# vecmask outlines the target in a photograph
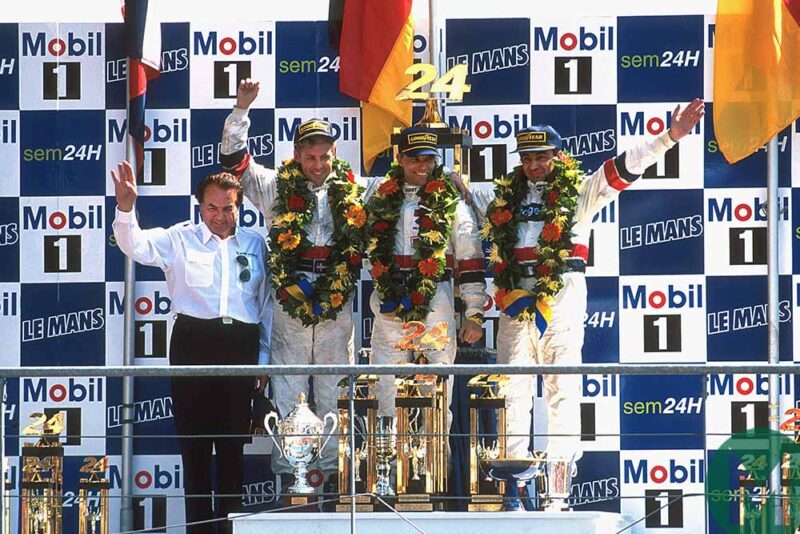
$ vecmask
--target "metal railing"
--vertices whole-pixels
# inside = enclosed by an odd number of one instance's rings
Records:
[[[83,366],[44,367],[0,367],[0,397],[4,398],[7,379],[29,377],[141,377],[208,376],[310,375],[308,374],[349,376],[349,421],[355,421],[355,377],[364,374],[387,375],[407,375],[410,365],[387,365],[357,364],[353,365],[288,365],[134,366],[87,367]],[[414,365],[415,374],[469,376],[481,374],[554,374],[577,375],[702,375],[725,374],[765,374],[771,376],[781,374],[800,374],[800,366],[792,363],[768,364],[760,363],[734,364],[611,364],[545,365],[462,364],[444,365]],[[341,494],[350,498],[349,513],[352,533],[356,532],[357,497],[364,495],[355,492],[355,455],[350,455],[350,477],[348,494]],[[5,426],[5,405],[0,414],[0,466],[5,462],[5,440],[7,436]],[[0,484],[0,519],[5,515],[5,484]],[[355,450],[355,427],[349,424],[350,450]],[[460,353],[468,352],[485,354],[494,352],[486,349],[459,349]],[[399,512],[392,510],[419,532],[422,531]],[[119,436],[118,439],[146,438],[159,436]],[[123,491],[120,499],[128,499],[133,496]],[[640,517],[625,530],[644,520]],[[683,496],[707,496],[705,492]],[[0,520],[0,532],[4,531],[4,522]],[[654,509],[648,515],[659,512]],[[614,499],[624,498],[617,495]]]

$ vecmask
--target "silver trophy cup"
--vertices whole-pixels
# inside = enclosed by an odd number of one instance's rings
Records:
[[[568,501],[571,491],[572,480],[577,471],[577,464],[573,461],[561,458],[547,459],[544,465],[545,470],[544,475],[539,479],[540,485],[540,492],[544,500],[544,507],[546,511],[560,511],[569,509]]]
[[[310,409],[305,401],[305,396],[302,392],[298,398],[298,402],[284,419],[279,421],[276,412],[271,412],[265,417],[264,424],[267,432],[272,439],[280,453],[294,469],[295,482],[287,489],[287,493],[302,494],[310,494],[315,493],[314,488],[307,483],[308,466],[319,456],[335,430],[338,423],[336,414],[329,412],[324,417],[324,421],[318,418]],[[331,427],[329,431],[325,432],[327,419],[331,419]],[[276,433],[272,428],[271,422],[275,423]],[[276,439],[276,434],[280,437],[281,443]],[[328,436],[322,441],[325,434]]]

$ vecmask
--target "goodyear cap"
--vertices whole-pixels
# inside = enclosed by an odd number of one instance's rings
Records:
[[[438,141],[438,135],[435,130],[422,126],[414,126],[404,129],[401,133],[401,137],[399,145],[399,150],[403,155],[412,157],[426,155],[438,156],[439,152],[436,150]]]
[[[314,136],[323,136],[329,138],[332,143],[334,140],[331,124],[327,121],[321,119],[313,118],[300,124],[297,128],[294,135],[294,143],[296,144],[304,140]]]
[[[563,142],[561,136],[552,126],[546,125],[534,125],[518,132],[516,136],[517,144],[517,149],[512,153],[520,153],[550,150],[561,150],[563,146]]]

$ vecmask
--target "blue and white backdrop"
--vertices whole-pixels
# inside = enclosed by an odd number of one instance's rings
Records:
[[[707,114],[697,129],[595,218],[588,273],[589,300],[583,361],[589,363],[766,362],[766,220],[761,208],[766,196],[766,153],[762,150],[733,167],[723,161],[713,134],[714,4],[706,1],[677,13],[639,5],[634,12],[609,13],[577,9],[569,17],[500,2],[489,7],[457,7],[441,1],[439,25],[447,64],[467,63],[472,90],[460,104],[446,107],[447,122],[473,131],[472,181],[484,182],[514,166],[513,133],[531,123],[550,122],[565,136],[568,148],[589,169],[669,126],[671,109],[699,95],[707,100]],[[122,364],[123,258],[110,231],[115,205],[109,170],[124,157],[125,81],[121,18],[108,22],[0,23],[0,337],[0,366]],[[361,120],[358,103],[338,92],[339,59],[328,43],[324,8],[313,21],[304,13],[240,12],[241,23],[193,21],[190,13],[163,25],[163,73],[148,89],[145,171],[139,204],[143,227],[164,226],[199,215],[191,191],[201,178],[219,167],[218,144],[223,120],[233,104],[237,79],[247,76],[261,80],[262,90],[253,110],[249,149],[258,162],[270,166],[290,155],[293,130],[304,119],[321,115],[337,125],[339,154],[359,168]],[[575,509],[621,511],[640,517],[678,495],[702,492],[708,455],[732,432],[767,424],[767,376],[713,376],[708,377],[584,376],[581,417],[586,454],[575,488]],[[109,455],[112,492],[119,493],[121,379],[59,379],[29,378],[11,382],[5,406],[8,432],[16,435],[32,411],[66,412],[65,531],[76,524],[77,471],[86,456]],[[136,380],[135,472],[137,529],[183,522],[182,493],[183,471],[176,441],[146,437],[174,433],[168,379]],[[791,362],[800,338],[800,323],[792,320],[800,305],[800,217],[791,207],[800,200],[800,124],[780,132],[780,359]],[[136,268],[136,365],[165,365],[173,320],[163,275],[156,268]],[[647,532],[719,532],[708,520],[703,497],[686,497],[647,519]],[[257,438],[247,450],[246,508],[274,507],[275,480],[269,469],[267,439]],[[363,306],[371,287],[366,271],[356,306],[359,344],[369,346],[371,320]],[[430,62],[427,5],[417,6],[416,57]],[[19,490],[18,438],[6,439],[13,492]],[[246,202],[238,223],[265,232],[263,217]],[[787,407],[794,407],[798,383],[786,375],[779,385]],[[487,344],[493,345],[498,310],[487,303]]]

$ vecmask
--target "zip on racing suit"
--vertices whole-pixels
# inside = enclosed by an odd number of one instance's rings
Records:
[[[534,321],[520,321],[504,313],[500,314],[497,339],[497,363],[517,365],[539,364],[580,365],[584,334],[584,319],[587,303],[585,272],[592,219],[599,210],[615,198],[674,144],[668,132],[606,161],[597,171],[584,179],[578,193],[578,202],[574,215],[572,246],[567,272],[563,276],[564,285],[551,303],[552,317],[544,333],[540,336]],[[547,407],[549,437],[546,451],[549,458],[578,459],[582,456],[580,419],[581,377],[577,375],[543,375],[544,391]],[[507,448],[510,457],[529,457],[531,413],[536,384],[535,375],[510,375],[510,381],[501,386],[500,393],[506,397]],[[537,216],[543,202],[542,195],[544,181],[530,184],[524,204],[512,207],[524,220],[520,220],[514,254],[523,268],[522,289],[532,289],[536,280],[532,267],[536,257],[539,235],[545,223]],[[494,198],[494,190],[473,189],[473,199],[481,220],[485,217],[486,208]]]
[[[352,364],[354,360],[354,333],[352,313],[352,304],[346,304],[336,318],[308,327],[286,313],[281,305],[275,300],[272,330],[272,363],[279,365]],[[267,224],[271,225],[275,217],[273,207],[277,201],[276,171],[255,163],[247,152],[247,136],[250,123],[247,110],[235,107],[225,122],[221,146],[224,167],[234,168],[241,181],[245,196],[264,214]],[[315,198],[315,214],[305,228],[306,235],[312,245],[303,256],[301,270],[311,284],[325,271],[334,225],[328,199],[328,180],[318,187],[309,181],[308,187]],[[283,375],[271,377],[272,391],[277,410],[282,417],[289,413],[302,392],[309,398],[308,375]],[[317,416],[321,418],[328,412],[337,413],[338,383],[343,377],[328,375],[312,376]],[[338,459],[335,453],[328,452],[320,457],[319,468],[327,474],[338,471]],[[292,469],[286,461],[273,454],[272,463],[274,473],[291,473]],[[363,178],[356,175],[356,181],[366,188],[366,198],[381,181],[377,178]]]

